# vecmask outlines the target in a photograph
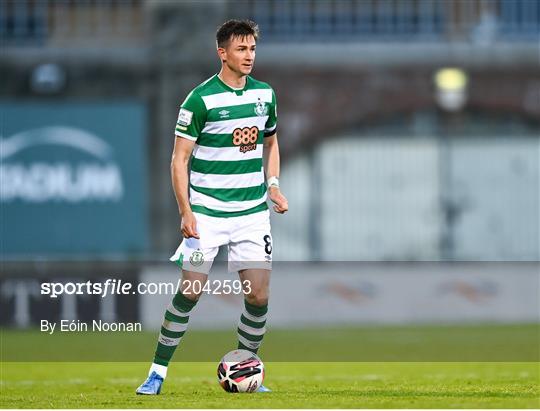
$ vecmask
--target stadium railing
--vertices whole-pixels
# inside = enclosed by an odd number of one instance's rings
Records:
[[[144,0],[16,0],[16,1],[0,1],[0,35],[4,46],[11,47],[90,47],[95,46],[111,48],[128,44],[140,44],[147,31]]]
[[[261,26],[265,40],[277,42],[282,40],[308,42],[340,41],[357,42],[462,42],[485,43],[504,41],[537,41],[540,36],[540,2],[535,0],[296,0],[230,0],[225,2],[230,16],[246,13]],[[146,0],[18,0],[0,2],[0,33],[4,46],[18,47],[22,46],[59,47],[78,45],[85,47],[99,46],[111,48],[127,44],[141,46],[149,30],[149,8],[162,6],[171,7],[171,2],[154,2]]]
[[[540,32],[540,2],[533,0],[341,0],[306,1],[291,0],[249,0],[251,17],[259,23],[267,41],[291,40],[302,41],[389,41],[394,42],[417,41],[468,41],[479,42],[502,41],[533,41],[538,39]]]

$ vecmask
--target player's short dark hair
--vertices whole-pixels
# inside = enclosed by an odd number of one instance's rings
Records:
[[[218,47],[226,47],[228,42],[234,37],[238,37],[242,38],[250,35],[254,37],[255,41],[257,41],[259,37],[259,30],[258,25],[254,22],[250,20],[233,20],[235,19],[227,21],[219,27],[216,33],[216,39]]]

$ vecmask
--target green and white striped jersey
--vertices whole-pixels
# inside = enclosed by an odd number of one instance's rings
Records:
[[[273,135],[276,131],[277,122],[275,93],[268,84],[256,80],[247,76],[245,88],[237,90],[226,85],[218,76],[214,75],[191,92],[181,106],[175,130],[176,135],[196,142],[191,161],[190,180],[190,199],[192,211],[216,217],[231,217],[249,214],[266,210],[266,189],[263,166],[263,139]]]

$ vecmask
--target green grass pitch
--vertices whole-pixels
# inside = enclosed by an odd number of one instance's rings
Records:
[[[266,366],[266,384],[274,392],[266,394],[230,394],[223,391],[217,382],[216,370],[218,359],[235,345],[235,330],[219,331],[190,330],[175,356],[161,395],[154,397],[135,396],[135,390],[146,375],[156,339],[155,332],[131,333],[61,333],[50,336],[36,331],[0,330],[0,408],[540,408],[539,328],[537,324],[505,325],[395,327],[361,327],[336,329],[270,330],[260,354]]]
[[[257,394],[231,394],[224,392],[218,384],[215,376],[216,363],[174,363],[160,396],[136,396],[134,392],[147,371],[148,363],[4,363],[2,367],[1,408],[391,408],[539,408],[538,363],[270,363],[266,365],[267,373],[266,384],[273,389],[273,393]]]

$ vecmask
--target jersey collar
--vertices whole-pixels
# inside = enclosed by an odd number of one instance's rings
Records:
[[[219,76],[220,75],[216,74],[216,78],[223,88],[225,88],[227,91],[232,92],[239,96],[240,96],[244,93],[243,92],[247,90],[250,79],[250,76],[246,76],[246,82],[243,88],[241,89],[235,89],[226,84]]]

